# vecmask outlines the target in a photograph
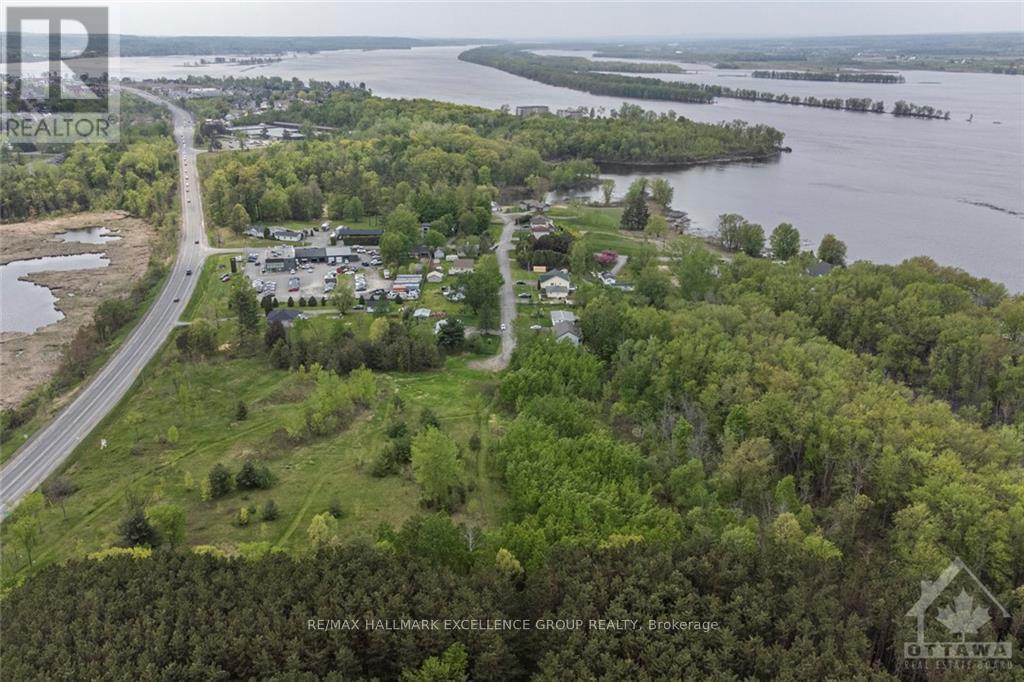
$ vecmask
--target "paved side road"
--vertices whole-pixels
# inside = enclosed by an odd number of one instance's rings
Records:
[[[149,360],[155,355],[177,322],[195,288],[204,259],[213,250],[207,249],[196,167],[196,154],[193,148],[193,123],[191,115],[183,109],[147,93],[125,88],[135,94],[169,108],[172,112],[179,157],[179,186],[182,210],[182,233],[177,257],[163,288],[144,317],[119,349],[101,370],[55,418],[26,442],[0,472],[0,514],[7,512],[26,494],[32,491],[63,463],[75,448],[123,398]],[[194,272],[194,276],[185,276],[189,268]]]
[[[503,283],[500,295],[500,312],[501,322],[505,328],[501,333],[501,345],[499,353],[489,358],[472,363],[471,367],[491,371],[499,371],[505,369],[508,365],[516,345],[516,338],[513,326],[517,313],[517,309],[510,262],[510,253],[513,248],[512,240],[515,230],[515,222],[513,217],[501,212],[498,216],[504,224],[496,250],[496,255]]]

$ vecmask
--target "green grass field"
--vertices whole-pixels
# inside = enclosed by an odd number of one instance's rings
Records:
[[[231,554],[243,543],[263,541],[288,551],[304,551],[308,544],[306,530],[313,516],[327,510],[336,499],[345,513],[337,525],[337,539],[370,538],[381,524],[397,525],[421,510],[419,491],[408,470],[382,479],[369,474],[374,459],[386,441],[383,404],[394,390],[402,397],[406,421],[415,426],[424,407],[433,411],[462,448],[469,496],[455,516],[458,521],[487,527],[500,521],[504,497],[499,483],[492,476],[485,449],[475,456],[466,445],[471,434],[479,432],[486,446],[492,419],[489,403],[495,376],[467,368],[467,356],[450,358],[443,369],[427,373],[377,375],[382,397],[377,406],[362,413],[349,428],[337,434],[296,445],[283,436],[283,425],[302,418],[302,401],[311,389],[311,382],[299,373],[269,368],[264,358],[232,358],[221,354],[207,361],[189,362],[179,358],[172,337],[126,398],[72,455],[63,471],[80,489],[66,501],[65,514],[56,506],[38,512],[41,530],[31,569],[21,548],[3,527],[5,580],[13,580],[47,563],[58,562],[107,547],[117,541],[118,525],[132,502],[177,504],[187,511],[187,545],[213,545]],[[277,481],[266,491],[234,492],[219,500],[203,501],[200,488],[212,466],[221,462],[235,473],[247,458],[267,464]],[[269,498],[280,508],[280,519],[261,522],[258,511]],[[372,316],[348,315],[346,321],[363,334]],[[245,528],[235,523],[240,507],[257,509]],[[235,417],[239,400],[248,405],[248,418],[238,422]],[[226,322],[221,329],[222,340],[232,338],[234,325]]]
[[[497,377],[469,367],[468,361],[498,352],[499,336],[479,337],[465,355],[449,358],[443,369],[426,373],[377,375],[382,397],[341,433],[296,444],[284,435],[284,425],[300,421],[312,383],[297,372],[272,369],[264,357],[234,357],[229,349],[201,362],[180,358],[173,335],[125,398],[74,452],[58,475],[69,477],[78,488],[62,508],[48,506],[38,513],[40,531],[30,567],[23,547],[10,536],[9,523],[2,526],[4,583],[9,584],[47,564],[81,556],[113,545],[119,537],[118,526],[132,505],[177,504],[187,512],[187,545],[211,545],[232,554],[245,543],[264,542],[286,551],[304,551],[309,546],[306,531],[313,516],[329,509],[336,500],[345,514],[337,522],[337,541],[372,537],[381,524],[397,525],[421,511],[420,492],[407,466],[398,474],[378,479],[370,474],[376,456],[387,442],[385,410],[392,392],[403,398],[406,421],[414,427],[424,409],[430,408],[461,447],[467,492],[466,502],[452,515],[457,522],[489,527],[501,522],[505,495],[486,454],[491,432],[499,416],[489,409]],[[198,277],[197,289],[182,315],[184,322],[204,318],[215,322],[220,342],[235,342],[236,329],[228,303],[232,283],[219,281],[230,269],[231,254],[209,257]],[[267,465],[276,479],[271,490],[235,491],[217,500],[203,500],[201,487],[213,465],[223,462],[234,474],[248,458]],[[437,285],[427,285],[423,299],[406,305],[442,310],[471,326],[477,322],[461,305],[445,301]],[[345,315],[344,324],[363,337],[375,316],[358,312]],[[271,498],[280,510],[279,519],[263,522],[258,511]],[[480,434],[485,448],[474,454],[466,445],[474,432]],[[243,526],[236,522],[241,508],[251,509],[251,521]],[[336,311],[311,319],[308,324],[329,324]],[[240,400],[249,407],[246,420],[235,419]],[[394,305],[392,315],[399,315],[402,307]]]
[[[595,251],[610,249],[625,255],[634,255],[644,246],[644,236],[619,229],[622,209],[617,207],[599,207],[558,205],[551,208],[548,214],[558,224],[587,236]]]
[[[230,273],[230,261],[233,255],[218,255],[207,258],[203,268],[199,275],[196,291],[186,306],[181,319],[185,321],[191,321],[201,317],[211,320],[229,316],[228,303],[232,282],[220,282],[220,276]],[[231,277],[244,277],[240,271]]]

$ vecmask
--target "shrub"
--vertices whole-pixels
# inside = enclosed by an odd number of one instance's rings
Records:
[[[224,464],[217,463],[208,474],[209,494],[212,499],[220,498],[230,493],[232,486],[232,477],[230,472]]]
[[[328,512],[333,518],[338,519],[344,517],[344,511],[340,501],[337,497],[333,497],[330,502],[328,508]]]
[[[279,518],[279,509],[273,500],[267,500],[261,511],[261,520],[266,521],[273,521]]]
[[[124,547],[142,546],[151,547],[157,544],[158,537],[156,531],[150,523],[141,507],[136,507],[131,510],[118,526],[118,531],[120,536],[119,544]]]
[[[268,468],[264,465],[258,466],[251,461],[245,461],[235,478],[235,484],[238,490],[246,490],[267,489],[271,487],[273,481],[272,476]]]

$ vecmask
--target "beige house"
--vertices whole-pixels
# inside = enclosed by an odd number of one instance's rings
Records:
[[[458,258],[449,267],[448,272],[453,275],[473,272],[475,264],[473,259],[465,258]]]

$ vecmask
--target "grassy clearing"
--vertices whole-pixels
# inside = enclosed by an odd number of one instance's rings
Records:
[[[549,215],[559,224],[587,235],[596,252],[607,249],[631,256],[639,252],[644,247],[644,235],[634,234],[618,229],[623,209],[616,207],[605,208],[601,207],[557,205],[549,211]]]
[[[429,407],[462,448],[469,492],[466,505],[456,514],[458,521],[486,526],[499,522],[504,496],[484,453],[472,454],[467,445],[470,435],[478,431],[486,444],[493,416],[488,408],[496,379],[491,374],[468,369],[465,357],[451,358],[443,370],[418,374],[377,375],[381,393],[380,404],[360,415],[349,428],[335,435],[296,445],[283,436],[282,425],[302,419],[302,402],[313,384],[300,373],[271,369],[263,358],[234,358],[223,355],[199,363],[180,360],[172,338],[123,402],[75,451],[63,471],[80,489],[66,501],[66,518],[57,506],[40,511],[40,541],[33,551],[34,567],[28,568],[23,550],[3,528],[5,577],[11,581],[47,563],[58,562],[109,546],[118,539],[118,525],[132,502],[180,504],[187,516],[186,544],[213,545],[232,553],[243,543],[265,541],[289,551],[304,551],[308,544],[306,530],[313,516],[327,510],[336,499],[344,512],[337,525],[337,539],[371,538],[381,524],[396,525],[421,511],[419,491],[408,470],[392,477],[376,478],[369,473],[373,462],[386,440],[383,405],[394,390],[403,398],[405,419],[416,425],[421,411]],[[219,500],[203,501],[200,486],[214,464],[223,463],[235,474],[247,458],[267,464],[277,481],[267,491],[233,492]],[[259,509],[272,498],[280,510],[280,519],[261,522]],[[363,334],[372,316],[350,314],[345,321]],[[256,510],[246,527],[235,523],[242,506]],[[248,405],[248,418],[236,421],[236,409],[240,399]],[[233,336],[233,325],[222,326],[222,341]]]
[[[188,303],[181,318],[184,321],[191,321],[201,317],[209,319],[217,319],[230,316],[228,305],[232,282],[220,282],[220,276],[230,273],[230,262],[233,255],[218,255],[207,258],[199,277],[195,293]],[[235,273],[232,277],[243,277],[242,273]]]

